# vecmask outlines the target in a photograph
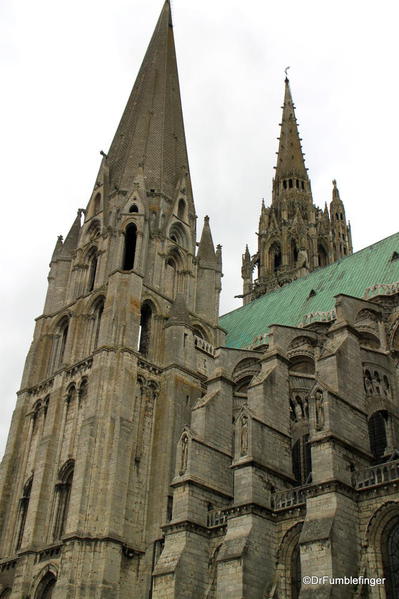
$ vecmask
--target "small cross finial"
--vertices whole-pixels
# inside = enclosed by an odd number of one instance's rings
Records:
[[[290,68],[290,66],[287,66],[284,70],[286,77],[287,82],[288,80],[288,71]]]

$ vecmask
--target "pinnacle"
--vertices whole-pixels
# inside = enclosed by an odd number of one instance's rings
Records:
[[[197,257],[200,267],[217,268],[217,261],[211,232],[209,222],[209,216],[205,216],[204,220],[204,224],[200,241],[199,246]]]

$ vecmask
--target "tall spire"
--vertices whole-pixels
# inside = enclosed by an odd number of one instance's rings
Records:
[[[283,110],[277,162],[276,171],[276,179],[280,180],[294,176],[306,180],[308,179],[307,171],[305,167],[304,158],[301,145],[295,113],[295,107],[293,102],[288,78],[286,76],[285,83],[285,90]]]
[[[172,198],[182,167],[188,170],[188,161],[182,112],[171,14],[170,1],[166,0],[124,112],[109,150],[107,162],[110,170],[111,187],[129,191],[140,164],[143,167],[147,191],[155,190]],[[192,196],[190,188],[187,195]]]

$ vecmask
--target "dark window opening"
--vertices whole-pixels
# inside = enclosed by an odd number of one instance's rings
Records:
[[[56,362],[56,367],[62,366],[64,357],[67,340],[68,335],[69,323],[68,318],[65,318],[60,325],[59,328],[58,351],[58,356],[56,356],[57,361]]]
[[[180,199],[178,205],[178,217],[182,219],[184,218],[186,205],[184,200],[182,199]]]
[[[278,271],[280,269],[282,262],[281,248],[280,248],[279,244],[274,244],[271,249],[272,265],[274,272]]]
[[[93,251],[90,260],[89,269],[88,290],[88,292],[92,291],[94,287],[95,280],[98,260],[96,251]]]
[[[16,546],[16,552],[21,548],[24,533],[31,492],[33,479],[32,478],[24,485],[23,495],[20,500],[19,513],[19,523],[17,539]]]
[[[125,246],[124,251],[123,270],[127,271],[133,269],[134,265],[136,247],[137,233],[137,229],[135,224],[132,223],[127,226],[125,233]]]
[[[291,179],[289,179],[289,188],[292,188],[293,186],[293,180]]]
[[[301,183],[302,190],[305,190],[305,186],[303,180]]]
[[[336,215],[336,220],[339,220],[339,216],[337,212]]]
[[[95,310],[94,332],[93,349],[96,349],[98,345],[100,330],[102,316],[104,308],[104,301],[102,298],[99,302],[98,300]]]
[[[60,476],[61,480],[57,485],[56,488],[58,496],[58,502],[53,536],[54,540],[61,539],[65,532],[68,516],[72,483],[73,482],[74,466],[73,462],[69,462],[63,469],[63,471]]]
[[[36,599],[51,599],[56,582],[56,577],[49,571],[45,576],[40,583],[35,596]]]
[[[129,209],[129,213],[138,213],[138,206],[136,204],[132,204]]]
[[[340,220],[343,220],[343,215],[341,212],[340,216]]]
[[[167,522],[169,522],[172,520],[173,510],[173,496],[168,496],[167,501]]]
[[[149,352],[150,347],[151,333],[152,315],[152,311],[151,307],[149,303],[144,303],[141,309],[140,329],[139,344],[139,351],[142,355],[147,356]]]
[[[287,182],[285,179],[283,182],[283,188],[286,189],[287,189]]]
[[[328,256],[326,251],[323,245],[319,244],[318,246],[318,250],[319,266],[322,267],[327,265],[328,263]]]
[[[311,454],[311,447],[309,441],[309,435],[305,435],[296,441],[292,449],[292,464],[294,477],[298,484],[301,485],[311,482],[311,473],[312,469]]]
[[[298,250],[295,240],[291,240],[291,259],[292,265],[294,265],[295,266],[297,262],[299,253]]]
[[[387,446],[386,423],[388,416],[388,411],[382,410],[377,412],[376,412],[369,418],[368,425],[370,444],[371,452],[376,460],[380,460],[384,455]]]

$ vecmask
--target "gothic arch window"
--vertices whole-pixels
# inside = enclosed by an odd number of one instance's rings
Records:
[[[0,599],[8,599],[11,595],[11,589],[9,588],[5,588],[0,595]]]
[[[134,266],[136,248],[137,236],[137,228],[134,223],[130,223],[126,228],[125,233],[125,241],[123,263],[123,270],[125,271],[132,270]]]
[[[368,423],[370,446],[371,452],[376,460],[380,460],[383,458],[387,445],[387,438],[386,427],[388,416],[388,412],[385,410],[381,410],[376,412],[369,418]]]
[[[30,498],[31,492],[32,487],[33,477],[31,477],[24,486],[23,490],[23,494],[20,500],[19,505],[19,518],[18,531],[16,545],[16,551],[18,551],[22,544],[25,527]]]
[[[187,239],[186,234],[181,224],[177,222],[174,222],[170,228],[169,233],[169,238],[175,243],[182,247],[186,248],[187,246]]]
[[[141,308],[140,326],[139,339],[139,347],[138,351],[144,356],[148,356],[150,349],[151,343],[151,339],[153,315],[153,307],[150,301],[145,301]]]
[[[203,329],[203,328],[198,325],[195,325],[193,328],[193,334],[198,337],[208,342],[208,337]]]
[[[36,591],[35,595],[35,599],[51,599],[55,585],[56,585],[56,579],[55,575],[51,572],[47,572],[40,582]]]
[[[182,199],[180,199],[178,205],[178,216],[180,219],[184,219],[186,207],[186,204],[184,200]]]
[[[291,241],[291,263],[294,267],[296,265],[298,258],[298,254],[299,254],[296,242],[293,238]]]
[[[319,266],[322,267],[327,265],[328,263],[328,256],[326,251],[324,247],[320,242],[318,245],[318,254]]]
[[[269,254],[270,258],[270,265],[274,272],[277,272],[280,268],[282,263],[282,259],[281,248],[280,246],[277,242],[272,244],[270,248]]]
[[[291,179],[289,179],[289,188],[292,188],[293,186],[293,180]]]
[[[168,297],[174,298],[176,294],[178,285],[178,270],[180,263],[180,257],[177,252],[173,252],[167,257],[165,265],[165,292]]]
[[[383,541],[384,545],[382,549],[384,572],[384,576],[386,579],[385,590],[387,599],[397,599],[399,596],[399,519],[395,519],[385,528],[383,535]]]
[[[97,348],[98,344],[100,331],[101,323],[104,307],[104,298],[100,297],[94,304],[93,316],[94,318],[93,323],[92,336],[91,351],[93,351]]]
[[[139,212],[138,207],[137,205],[133,203],[130,207],[129,209],[129,213],[137,213]]]
[[[58,540],[61,539],[65,532],[68,516],[73,478],[74,470],[74,460],[69,460],[61,469],[59,473],[59,482],[56,486],[57,505],[53,536],[54,540]]]
[[[97,269],[98,259],[97,248],[93,247],[88,254],[89,268],[89,272],[87,290],[88,292],[92,291],[94,287]]]
[[[309,436],[307,433],[295,442],[292,448],[292,464],[294,477],[298,485],[302,485],[311,482],[312,461],[311,460],[311,447],[309,441]]]
[[[81,404],[86,399],[88,392],[88,381],[86,377],[82,379],[79,389],[79,404]]]

